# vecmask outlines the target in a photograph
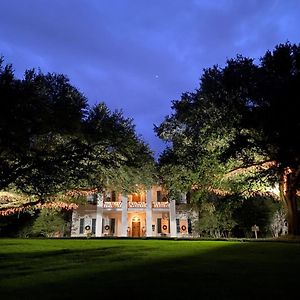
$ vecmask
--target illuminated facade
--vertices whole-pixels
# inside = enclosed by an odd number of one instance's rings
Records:
[[[78,237],[90,235],[97,237],[107,236],[124,237],[157,237],[161,236],[172,237],[186,237],[191,236],[192,230],[191,213],[186,210],[186,197],[182,196],[178,201],[168,199],[165,193],[161,187],[156,186],[148,190],[128,195],[122,195],[112,191],[104,193],[88,196],[87,204],[79,206],[73,213],[72,218],[72,224],[71,237]]]

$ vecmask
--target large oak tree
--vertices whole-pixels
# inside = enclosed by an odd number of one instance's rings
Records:
[[[267,51],[257,64],[254,59],[241,56],[226,61],[225,67],[215,66],[204,70],[199,87],[195,92],[184,93],[179,101],[173,101],[173,114],[167,117],[163,123],[155,129],[159,137],[169,142],[169,147],[160,158],[161,168],[165,173],[170,172],[172,176],[166,177],[169,186],[181,189],[187,189],[193,186],[203,190],[224,189],[226,182],[228,191],[248,190],[251,182],[251,188],[265,188],[269,186],[279,185],[281,199],[287,204],[289,233],[295,235],[300,235],[299,216],[297,205],[297,193],[300,183],[300,119],[298,115],[300,105],[300,45],[287,43],[277,45],[273,51]],[[171,178],[181,179],[176,183]]]
[[[3,209],[7,211],[13,199],[23,201],[24,207],[57,199],[63,197],[66,192],[72,190],[101,190],[116,185],[122,191],[132,190],[139,184],[149,185],[153,177],[154,163],[152,153],[146,143],[137,135],[132,119],[124,117],[121,111],[111,112],[103,102],[90,107],[85,97],[78,89],[73,86],[65,75],[52,73],[45,74],[31,70],[26,71],[23,79],[15,78],[12,65],[3,66],[3,58],[0,63],[0,190],[12,191],[24,197],[10,195],[3,198]],[[13,207],[19,206],[16,202]]]

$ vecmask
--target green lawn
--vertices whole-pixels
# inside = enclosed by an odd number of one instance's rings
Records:
[[[98,299],[124,297],[132,299],[286,299],[296,292],[296,298],[300,297],[300,243],[274,242],[207,241],[99,239],[75,240],[69,239],[0,239],[0,298],[4,300],[11,299]]]

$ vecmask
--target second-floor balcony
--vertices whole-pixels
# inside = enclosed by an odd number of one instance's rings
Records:
[[[168,202],[152,202],[152,207],[155,208],[168,208],[170,207],[170,203]]]
[[[145,202],[128,202],[128,208],[146,208],[147,203]]]
[[[106,209],[121,209],[122,207],[122,202],[108,201],[101,201],[97,203],[101,208]],[[145,202],[133,202],[129,201],[127,204],[127,207],[128,209],[133,208],[139,208],[146,209],[147,205],[147,203]],[[170,207],[170,203],[168,202],[152,202],[152,208],[155,209],[167,209]]]
[[[121,208],[122,206],[122,202],[117,202],[105,201],[101,203],[100,201],[100,206],[103,206],[101,207],[109,209],[116,208]]]

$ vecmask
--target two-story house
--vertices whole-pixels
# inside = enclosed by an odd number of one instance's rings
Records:
[[[172,237],[187,237],[192,235],[192,213],[187,210],[186,197],[182,197],[178,201],[174,200],[168,199],[164,190],[159,186],[154,186],[151,189],[128,195],[119,194],[114,191],[110,191],[87,196],[87,205],[81,205],[73,212],[72,219],[71,237],[78,237],[90,235],[97,237],[109,236],[122,237],[157,237],[161,236]]]

